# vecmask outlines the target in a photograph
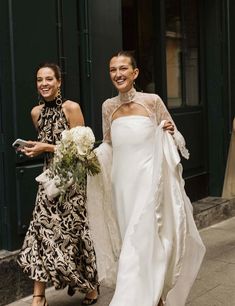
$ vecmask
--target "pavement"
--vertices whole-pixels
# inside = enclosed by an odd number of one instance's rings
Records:
[[[198,276],[194,284],[188,299],[186,306],[235,306],[235,217],[225,220],[224,221],[203,229],[199,231],[206,246],[207,251]],[[78,294],[71,297],[67,295],[66,290],[55,291],[53,288],[48,288],[46,292],[47,300],[50,306],[80,306],[83,296]],[[101,287],[101,294],[96,306],[108,306],[113,295],[113,291],[111,288]],[[10,304],[7,306],[31,306],[32,296],[30,296]]]

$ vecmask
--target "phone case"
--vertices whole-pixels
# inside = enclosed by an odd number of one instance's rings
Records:
[[[17,141],[16,139],[12,145],[13,147],[17,149],[22,148],[26,146],[29,146],[26,140],[21,139],[17,139]]]

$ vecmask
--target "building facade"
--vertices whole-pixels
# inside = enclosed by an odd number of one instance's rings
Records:
[[[92,127],[98,139],[102,139],[101,120],[101,105],[104,100],[116,94],[109,79],[108,64],[110,56],[120,50],[133,50],[141,72],[137,84],[138,89],[159,94],[167,106],[179,129],[185,137],[191,155],[189,161],[183,161],[186,190],[192,201],[208,196],[220,196],[222,187],[232,121],[235,113],[235,107],[233,101],[235,97],[235,64],[234,59],[235,37],[234,28],[235,4],[230,0],[157,0],[43,0],[39,1],[25,0],[1,0],[0,7],[0,249],[14,250],[20,247],[31,216],[37,187],[35,177],[42,171],[42,158],[37,158],[30,161],[20,154],[16,155],[10,144],[17,138],[35,139],[36,135],[30,117],[30,109],[38,103],[35,82],[35,69],[40,62],[51,61],[58,63],[62,69],[63,81],[63,96],[80,103],[85,117],[86,124]]]

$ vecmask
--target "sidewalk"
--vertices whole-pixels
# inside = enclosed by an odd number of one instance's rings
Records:
[[[234,217],[222,222],[201,230],[200,233],[207,249],[207,252],[197,279],[193,287],[186,306],[235,306],[235,217]],[[71,298],[66,294],[66,290],[56,291],[51,288],[47,290],[46,295],[50,306],[79,306],[82,296],[77,294]],[[101,295],[96,305],[99,306],[108,306],[113,294],[113,290],[108,288],[102,287],[101,290]],[[31,305],[32,297],[28,297],[7,305],[9,306],[27,306]]]

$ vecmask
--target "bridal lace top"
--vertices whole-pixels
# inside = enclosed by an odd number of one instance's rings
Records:
[[[158,95],[140,92],[138,92],[133,88],[126,93],[121,93],[117,96],[106,100],[102,106],[102,113],[103,135],[103,141],[106,142],[111,143],[110,131],[111,131],[112,116],[117,110],[120,107],[125,103],[136,103],[144,107],[148,114],[151,121],[157,126],[159,125],[161,121],[165,120],[173,122],[173,120],[161,98]],[[173,137],[175,142],[183,157],[187,159],[189,158],[189,153],[185,146],[185,141],[183,137],[175,125],[175,129]]]

